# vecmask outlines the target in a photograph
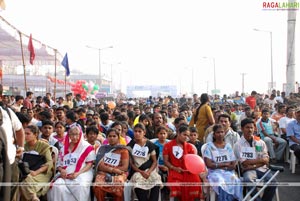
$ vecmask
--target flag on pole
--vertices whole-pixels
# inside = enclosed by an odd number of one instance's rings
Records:
[[[30,34],[29,42],[28,45],[28,49],[30,53],[30,64],[33,65],[33,62],[35,58],[35,53],[32,41],[32,35]]]
[[[69,76],[70,74],[69,66],[67,53],[66,53],[61,63],[61,64],[66,70],[66,76]]]

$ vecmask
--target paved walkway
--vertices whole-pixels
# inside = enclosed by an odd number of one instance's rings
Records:
[[[300,167],[299,163],[296,167],[296,171],[295,174],[292,174],[290,169],[289,171],[289,164],[287,163],[278,164],[278,165],[282,165],[285,167],[285,171],[281,173],[277,176],[277,181],[278,179],[279,184],[284,184],[281,186],[279,186],[279,191],[280,201],[299,201],[300,199]]]

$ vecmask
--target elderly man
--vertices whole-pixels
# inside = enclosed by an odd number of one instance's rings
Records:
[[[300,159],[300,107],[298,107],[295,111],[295,119],[288,123],[287,126],[286,131],[289,142],[290,149],[291,148],[294,152],[294,153],[299,161]]]

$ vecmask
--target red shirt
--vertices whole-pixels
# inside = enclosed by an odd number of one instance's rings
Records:
[[[253,110],[255,108],[256,104],[256,98],[253,96],[249,96],[246,98],[246,102]]]

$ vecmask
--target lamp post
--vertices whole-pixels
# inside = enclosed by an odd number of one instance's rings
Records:
[[[91,49],[98,50],[99,60],[99,86],[100,90],[102,86],[101,73],[101,51],[106,49],[113,48],[113,46],[103,47],[105,48],[99,48],[87,45],[86,46],[86,47]]]
[[[242,93],[244,93],[244,78],[246,74],[247,73],[241,73],[242,77]]]
[[[111,69],[110,75],[111,79],[110,88],[110,93],[113,93],[114,92],[113,87],[113,65],[118,65],[122,63],[120,62],[116,62],[118,63],[110,63],[110,69],[111,67],[110,71]]]
[[[194,69],[192,66],[191,68],[187,67],[184,69],[191,69],[191,94],[194,94]]]
[[[271,68],[271,90],[274,89],[273,74],[273,55],[272,40],[272,31],[264,30],[262,30],[254,28],[253,30],[256,31],[269,33],[270,35],[270,56],[271,62],[270,60]]]
[[[217,91],[216,82],[216,70],[215,63],[215,59],[213,56],[212,58],[208,57],[203,57],[201,58],[208,59],[212,59],[213,63],[214,78],[214,91],[215,95]]]

